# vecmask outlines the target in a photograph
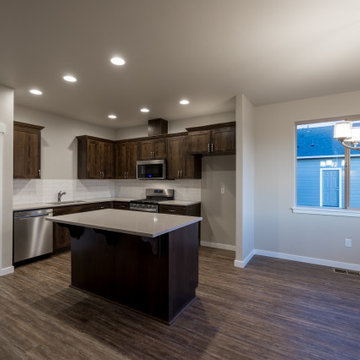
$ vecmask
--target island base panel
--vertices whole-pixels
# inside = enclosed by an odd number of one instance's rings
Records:
[[[198,224],[193,224],[155,238],[146,238],[128,234],[83,228],[76,232],[72,228],[72,234],[76,233],[71,240],[71,286],[93,293],[135,309],[167,322],[171,323],[185,307],[195,299],[195,291],[198,284],[198,246],[197,242],[198,230]]]

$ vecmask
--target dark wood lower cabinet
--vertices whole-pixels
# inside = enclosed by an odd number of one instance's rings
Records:
[[[146,238],[139,236],[62,224],[71,234],[71,284],[75,287],[101,296],[149,315],[167,323],[171,324],[177,317],[196,297],[195,291],[198,284],[198,228],[197,224],[192,224],[154,238]]]
[[[129,210],[129,206],[130,206],[129,202],[123,201],[114,201],[113,204],[113,208],[116,209]]]
[[[77,213],[88,211],[103,209],[108,208],[112,208],[113,204],[110,200],[109,202],[103,202],[87,204],[75,205],[57,207],[53,209],[53,215],[56,216]],[[53,249],[54,253],[64,251],[70,249],[71,241],[70,233],[67,228],[59,226],[59,225],[54,223],[53,234]]]

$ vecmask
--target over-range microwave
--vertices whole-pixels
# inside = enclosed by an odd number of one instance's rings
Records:
[[[165,159],[161,159],[159,160],[149,160],[137,161],[136,170],[136,177],[137,179],[156,180],[161,180],[166,179],[166,161]]]

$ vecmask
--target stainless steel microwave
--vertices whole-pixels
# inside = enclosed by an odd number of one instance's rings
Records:
[[[160,160],[151,160],[137,161],[136,170],[136,177],[137,179],[156,180],[161,180],[166,179],[166,162],[165,158]]]

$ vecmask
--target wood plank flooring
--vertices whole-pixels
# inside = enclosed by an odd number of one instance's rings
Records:
[[[337,360],[360,359],[360,276],[333,273],[329,268],[256,256],[246,269],[233,268],[234,252],[203,248],[200,252],[200,266],[198,300],[179,317],[173,326],[168,326],[117,305],[70,288],[70,257],[68,252],[41,261],[17,268],[14,274],[0,278],[0,359],[103,359],[247,359],[316,359]]]

